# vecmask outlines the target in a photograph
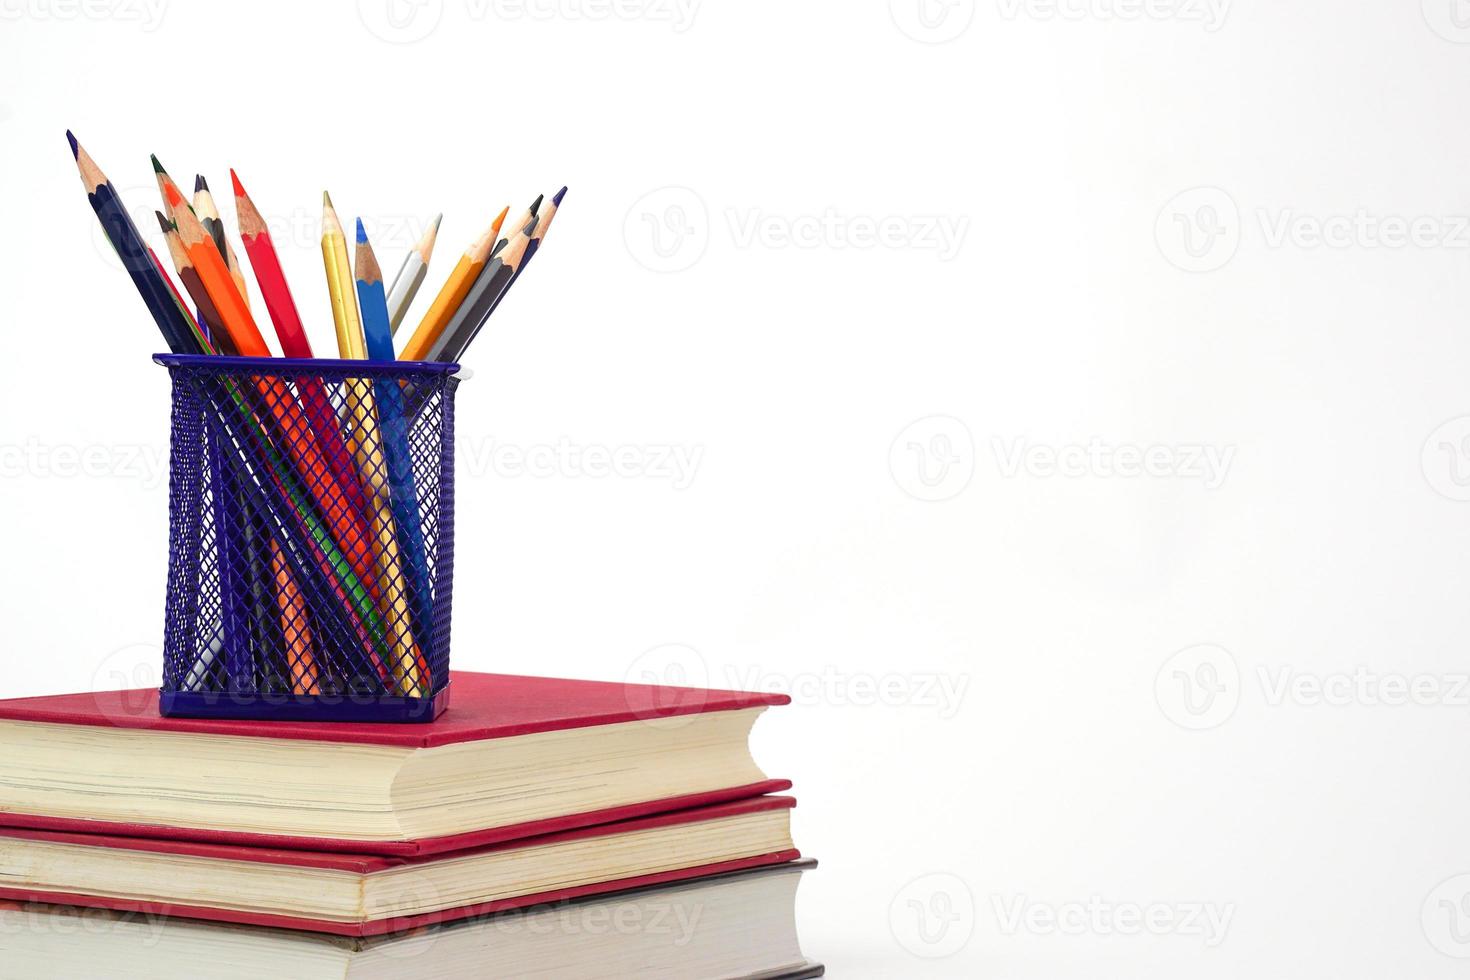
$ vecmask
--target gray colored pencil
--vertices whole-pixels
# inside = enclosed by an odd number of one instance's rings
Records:
[[[508,243],[515,233],[524,230],[527,236],[531,235],[539,220],[539,211],[545,195],[538,195],[528,208],[512,223],[505,226],[505,233],[495,244],[490,253],[492,259],[507,247]]]
[[[449,324],[432,345],[424,360],[447,362],[457,361],[478,333],[501,295],[513,279],[524,256],[529,240],[525,230],[519,230],[511,237],[501,252],[488,262]]]
[[[442,213],[434,218],[421,240],[405,257],[387,295],[387,304],[391,331],[395,336],[417,292],[424,280],[442,217]]]

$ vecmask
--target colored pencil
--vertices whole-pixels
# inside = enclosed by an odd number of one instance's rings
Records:
[[[288,658],[288,668],[293,694],[320,695],[318,671],[312,646],[313,640],[304,597],[279,544],[272,538],[270,545],[273,572],[277,588],[276,594],[281,618],[281,627]]]
[[[391,668],[401,694],[412,697],[427,696],[428,665],[413,639],[409,621],[413,617],[396,538],[385,455],[383,450],[371,385],[361,378],[344,381],[346,405],[356,427],[349,443],[354,449],[365,488],[369,495],[373,540],[383,601],[383,617],[392,654]],[[329,196],[324,193],[322,251],[340,354],[345,359],[366,360],[367,350],[345,238]]]
[[[289,358],[310,358],[314,355],[266,224],[235,172],[231,171],[241,238],[285,356]],[[346,493],[350,504],[359,514],[367,515],[366,498],[350,455],[343,441],[338,419],[327,397],[323,383],[316,377],[300,377],[296,383],[316,438],[338,483]]]
[[[553,197],[551,203],[540,215],[534,231],[531,236],[526,255],[521,264],[523,270],[539,248],[556,214],[568,188],[564,185]]]
[[[174,267],[185,289],[195,304],[201,317],[223,352],[227,354],[236,353],[212,300],[197,274],[173,223],[162,212],[154,211],[164,237]]]
[[[246,307],[250,306],[247,284],[240,264],[226,234],[225,226],[216,206],[205,178],[201,175],[196,175],[195,190],[193,207],[202,224],[215,242]]]
[[[164,212],[172,223],[175,219],[174,208],[169,191],[171,185],[181,198],[184,196],[163,166],[156,155],[150,155],[150,160],[155,172],[155,177],[163,203]]]
[[[413,589],[412,606],[421,646],[432,642],[432,617],[431,594],[426,545],[422,529],[404,406],[404,394],[398,382],[387,380],[374,383],[383,441],[389,468],[389,495],[404,551],[407,557]],[[357,222],[354,275],[368,358],[392,363],[394,354],[386,297],[383,287],[381,270],[360,218]]]
[[[391,332],[396,335],[409,308],[427,274],[428,266],[442,218],[442,214],[436,216],[416,246],[407,253],[388,292],[386,300]]]
[[[453,323],[441,335],[425,356],[425,360],[450,362],[455,361],[463,354],[485,323],[495,303],[512,281],[523,259],[529,240],[523,229],[512,236],[503,250],[490,261]]]
[[[236,203],[239,232],[285,357],[308,358],[313,356],[309,341],[266,224],[259,211],[244,189],[233,168],[231,174]]]
[[[190,309],[189,305],[171,278],[154,251],[150,247],[146,250],[159,275],[168,287],[170,293],[174,299],[177,306],[185,318],[194,318],[195,314]],[[211,349],[206,349],[204,353],[216,353]]]
[[[422,360],[451,320],[486,264],[498,230],[498,225],[494,225],[472,243],[460,259],[437,295],[422,321],[400,353],[400,359],[409,361]]]
[[[358,301],[364,340],[364,356],[374,360],[394,360],[390,317],[380,268],[360,217],[356,224],[354,279],[355,290]]]
[[[144,301],[170,350],[176,353],[198,353],[203,349],[197,336],[198,330],[187,315],[181,312],[137,228],[109,180],[80,145],[69,130],[67,138],[91,205],[110,243]]]

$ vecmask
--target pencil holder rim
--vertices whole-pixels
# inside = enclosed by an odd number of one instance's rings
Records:
[[[260,368],[263,373],[296,375],[310,372],[312,368],[332,371],[362,369],[378,372],[398,370],[407,373],[468,376],[457,362],[311,358],[289,358],[163,353],[152,354],[152,360],[163,367]]]

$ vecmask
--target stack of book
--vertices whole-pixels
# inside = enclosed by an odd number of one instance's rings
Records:
[[[270,723],[161,718],[147,692],[113,692],[0,701],[0,978],[417,978],[816,977],[823,973],[799,949],[794,908],[797,882],[809,867],[791,841],[789,782],[767,778],[752,759],[747,737],[758,716],[782,696],[460,672],[453,675],[451,710],[428,725]]]

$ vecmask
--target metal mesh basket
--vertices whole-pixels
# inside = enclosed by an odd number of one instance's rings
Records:
[[[430,722],[447,706],[453,557],[453,412],[457,365],[447,364],[156,355],[171,374],[170,541],[161,712],[173,716],[388,722]]]

